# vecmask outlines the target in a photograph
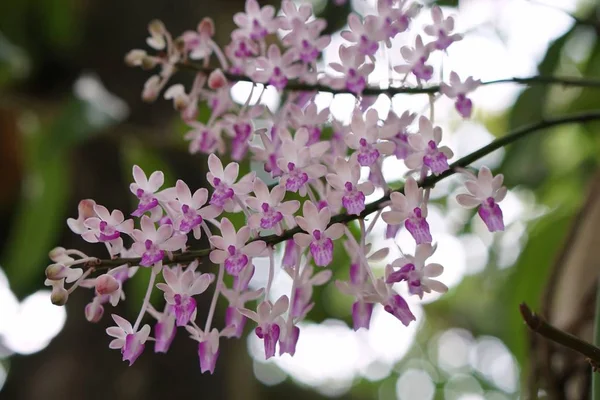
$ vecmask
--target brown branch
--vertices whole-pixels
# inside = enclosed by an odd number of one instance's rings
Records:
[[[586,356],[592,366],[596,369],[600,366],[600,348],[597,347],[567,332],[561,330],[549,324],[541,317],[535,313],[523,302],[520,306],[520,311],[523,318],[528,327],[534,332],[542,336],[555,343],[559,344],[583,355]]]
[[[480,85],[490,85],[504,83],[513,83],[525,85],[558,85],[576,87],[583,87],[600,88],[600,80],[574,77],[542,76],[533,76],[522,78],[516,77],[483,82]],[[440,91],[440,85],[434,85],[426,87],[392,87],[384,89],[369,87],[365,88],[361,94],[364,96],[376,96],[381,94],[385,94],[391,97],[397,94],[432,94]],[[310,85],[296,81],[289,81],[285,88],[288,91],[305,91],[312,92],[317,91],[335,94],[352,94],[354,93],[346,89],[334,89],[328,86],[319,84]],[[210,74],[216,68],[206,67],[188,61],[177,64],[179,68]],[[247,76],[228,73],[224,72],[225,77],[230,81],[235,82],[243,81],[248,82],[253,82],[253,80]]]
[[[519,128],[501,138],[497,139],[476,151],[452,163],[447,171],[437,176],[430,176],[419,182],[419,186],[425,188],[432,188],[438,182],[456,173],[458,168],[463,168],[492,152],[531,134],[546,128],[572,123],[581,123],[600,119],[600,111],[592,111],[594,112],[580,113],[546,120]],[[352,215],[341,213],[332,217],[330,224],[337,223],[347,223],[358,219],[362,219],[374,212],[384,207],[391,197],[389,192],[380,199],[368,204],[360,215]],[[206,256],[210,253],[210,249],[200,249],[173,254],[171,258],[164,261],[165,264],[186,263]],[[94,266],[98,268],[107,268],[119,266],[124,264],[139,265],[140,258],[113,259],[97,260],[86,264],[86,266]],[[253,240],[263,240],[268,245],[272,246],[292,238],[295,234],[303,231],[298,227],[284,231],[281,235],[271,235],[260,237]],[[395,191],[403,192],[403,186]]]

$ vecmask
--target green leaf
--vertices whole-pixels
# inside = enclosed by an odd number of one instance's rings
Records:
[[[578,96],[569,107],[569,111],[598,110],[598,92],[597,88],[583,88]],[[583,76],[587,78],[596,78],[600,77],[600,41],[596,36],[594,45],[592,48],[589,58],[582,71]]]
[[[43,161],[39,160],[27,174],[26,192],[17,212],[14,225],[10,233],[6,254],[3,255],[3,265],[7,272],[11,285],[12,290],[20,297],[25,295],[40,283],[44,280],[44,267],[49,264],[47,254],[54,244],[57,236],[63,228],[69,189],[69,181],[68,166],[65,162],[67,152],[63,151],[56,151],[46,155]]]
[[[518,184],[524,184],[530,187],[537,187],[548,175],[547,167],[542,154],[540,142],[546,139],[539,136],[530,136],[507,148],[505,159],[502,164],[501,169],[505,176],[505,182],[508,187]],[[550,90],[549,85],[537,85],[526,88],[514,104],[509,119],[509,129],[513,130],[524,125],[540,121],[544,118],[548,94]],[[553,75],[559,63],[562,49],[575,29],[571,29],[561,37],[554,41],[550,46],[543,61],[539,65],[539,71],[541,76],[549,76]]]
[[[22,200],[16,213],[14,226],[9,235],[7,250],[3,257],[3,262],[15,293],[21,297],[38,286],[43,280],[44,267],[49,263],[47,255],[49,250],[56,245],[56,238],[63,228],[67,213],[65,207],[68,198],[70,186],[69,163],[69,151],[73,146],[97,133],[101,127],[94,124],[89,118],[89,105],[74,98],[69,98],[52,121],[45,121],[38,130],[33,129],[26,135],[24,160],[27,170]],[[38,117],[23,115],[24,119],[34,120]]]
[[[347,0],[343,5],[336,5],[334,1],[326,1],[326,4],[322,11],[316,10],[316,17],[326,19],[327,25],[322,34],[331,34],[342,29],[346,24],[348,15],[352,10],[351,1]]]
[[[552,212],[541,218],[533,224],[529,230],[529,240],[504,287],[503,291],[499,297],[504,315],[497,317],[506,322],[502,338],[522,366],[526,360],[527,337],[526,329],[519,312],[519,304],[525,302],[534,310],[538,307],[542,291],[545,285],[556,255],[556,249],[560,248],[567,234],[574,212]]]
[[[80,22],[82,21],[78,12],[78,2],[75,0],[45,0],[41,2],[35,2],[37,12],[44,17],[41,20],[46,35],[46,39],[56,48],[69,48],[78,43],[81,36],[81,29]]]

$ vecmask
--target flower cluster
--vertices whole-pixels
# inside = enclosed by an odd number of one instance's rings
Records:
[[[121,316],[111,314],[116,325],[106,330],[114,338],[108,347],[119,350],[130,365],[141,355],[148,340],[154,341],[154,352],[167,352],[178,328],[185,329],[197,343],[201,371],[213,373],[218,357],[221,338],[241,338],[248,318],[256,324],[254,334],[264,342],[265,358],[286,353],[294,355],[301,331],[298,325],[313,307],[313,288],[331,280],[335,246],[352,256],[348,270],[348,281],[335,281],[341,292],[354,298],[352,313],[354,329],[369,328],[373,307],[378,304],[406,326],[416,319],[404,297],[448,290],[444,284],[434,279],[443,273],[442,265],[425,261],[436,251],[428,220],[429,188],[424,187],[427,178],[451,172],[452,151],[444,144],[442,129],[430,118],[406,112],[381,118],[369,98],[361,96],[376,63],[378,50],[409,29],[412,20],[423,7],[401,0],[378,0],[378,15],[348,16],[348,29],[340,33],[347,43],[339,48],[340,62],[329,65],[335,76],[318,70],[317,59],[331,39],[323,33],[326,22],[313,16],[311,6],[284,0],[278,17],[273,6],[260,7],[256,0],[247,0],[245,11],[235,14],[231,43],[221,49],[213,39],[215,26],[209,18],[200,22],[197,29],[174,38],[160,21],[150,22],[148,45],[159,52],[155,56],[135,49],[126,56],[127,63],[149,69],[157,67],[161,70],[146,82],[142,97],[154,101],[162,90],[191,129],[186,135],[191,153],[208,153],[207,187],[193,191],[180,179],[174,187],[164,187],[163,172],[146,173],[135,165],[130,190],[139,203],[127,219],[121,210],[110,211],[92,200],[81,200],[78,217],[66,221],[72,231],[91,243],[104,243],[111,260],[100,260],[76,250],[56,248],[49,254],[54,263],[46,269],[46,284],[52,287],[52,302],[63,305],[76,287],[92,288],[95,295],[84,311],[89,322],[100,321],[108,304],[114,306],[125,298],[124,285],[140,267],[150,269],[148,288],[139,315],[133,324]],[[315,103],[316,90],[291,90],[276,112],[250,103],[252,92],[243,106],[234,105],[229,93],[236,77],[264,84],[286,92],[290,81],[307,86],[316,84],[356,94],[357,101],[349,125],[333,119],[327,107],[319,111]],[[414,46],[403,46],[400,53],[405,62],[392,68],[406,78],[412,74],[419,86],[433,77],[434,67],[427,62],[433,51],[444,52],[463,36],[452,33],[454,22],[436,6],[431,9],[432,24],[423,28],[428,40],[417,34]],[[460,194],[456,200],[465,207],[479,207],[479,214],[491,232],[505,228],[498,204],[506,194],[501,175],[494,177],[486,167],[476,176],[467,170],[461,170],[469,179],[465,184],[470,194]],[[380,216],[389,225],[385,236],[393,238],[403,225],[415,240],[416,252],[388,262],[383,276],[377,276],[372,265],[388,259],[388,247],[375,248],[367,242]],[[442,83],[440,91],[456,101],[456,109],[465,119],[471,116],[472,102],[465,96],[480,83],[470,77],[464,82],[452,71],[449,83]],[[402,191],[391,191],[383,176],[383,161],[390,156],[403,161],[410,171]],[[278,249],[283,253],[281,267],[293,281],[290,293],[273,300],[271,290]],[[179,84],[165,87],[181,65],[195,66],[202,64],[189,91]],[[269,258],[268,283],[260,289],[251,289],[256,257]],[[212,297],[207,317],[198,316],[198,298],[212,287]],[[223,328],[214,327],[216,308],[220,298],[227,301]],[[250,156],[264,171],[242,172],[238,162]],[[204,102],[212,109],[209,121],[202,123],[197,120],[199,103]],[[165,305],[158,310],[149,302],[154,289],[162,291]],[[358,219],[359,237],[353,235],[347,225]],[[199,250],[196,245],[204,235],[211,248]],[[149,324],[142,325],[146,313],[155,320],[153,332]],[[243,216],[245,223],[236,227],[232,215]],[[375,218],[365,227],[364,216],[376,212]],[[207,72],[213,57],[221,67]],[[217,274],[210,272],[208,260],[219,267]],[[270,38],[278,33],[281,40],[275,45]],[[380,196],[368,205],[368,196]],[[259,119],[267,129],[254,126]],[[226,274],[234,282],[227,287]],[[101,270],[105,273],[92,277],[92,273]]]

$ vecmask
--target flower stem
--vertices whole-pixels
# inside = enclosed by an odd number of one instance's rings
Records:
[[[352,233],[346,226],[345,228],[346,236],[355,247],[358,254],[360,260],[362,264],[369,276],[374,286],[376,281],[376,279],[373,272],[370,267],[367,259],[364,253],[364,247],[357,242]],[[364,238],[365,229],[364,228],[364,220],[360,220],[361,228],[361,234]],[[364,242],[364,239],[361,239],[361,242]]]
[[[149,304],[150,298],[154,285],[155,280],[157,273],[154,268],[152,268],[148,286],[139,314],[135,322],[133,329],[134,332],[137,332],[140,324],[144,315]]]
[[[292,329],[293,323],[292,311],[296,298],[295,294],[299,276],[300,276],[301,256],[301,251],[299,248],[297,251],[297,260],[296,265],[293,272],[291,292],[290,295],[290,311],[288,316],[288,320],[286,322],[288,329]],[[307,256],[305,263],[306,267],[310,262],[311,253],[308,251]]]
[[[364,236],[366,236],[371,232],[374,227],[380,216],[383,211],[383,207],[382,209],[379,209],[376,214],[372,221],[370,223],[365,233],[364,232]]]
[[[274,258],[273,249],[272,247],[268,247],[269,263],[269,269],[267,285],[266,286],[263,300],[268,300],[274,276],[274,263],[275,265]]]
[[[221,289],[223,282],[224,268],[223,264],[220,264],[219,267],[218,277],[216,283],[215,289],[211,303],[205,326],[204,334],[208,333],[210,330],[212,321],[216,307],[217,302]]]
[[[86,270],[74,283],[68,290],[68,294],[70,294],[79,286],[82,281],[94,271],[94,268],[89,268],[91,269]]]

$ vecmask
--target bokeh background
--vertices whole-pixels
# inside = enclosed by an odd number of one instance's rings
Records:
[[[446,296],[426,296],[423,302],[410,303],[418,320],[407,329],[378,307],[370,331],[353,332],[349,327],[351,300],[338,293],[333,283],[316,290],[317,305],[303,326],[295,358],[284,356],[265,362],[257,338],[223,342],[215,376],[200,374],[195,344],[180,331],[168,355],[154,355],[150,345],[132,367],[127,367],[119,353],[108,349],[109,308],[100,324],[89,324],[82,311],[92,294],[78,289],[65,308],[53,306],[43,285],[48,250],[58,245],[103,255],[69,231],[64,220],[76,214],[79,199],[92,198],[111,209],[131,210],[134,202],[128,191],[132,165],[164,170],[169,186],[181,177],[193,188],[204,187],[206,157],[189,155],[182,136],[186,130],[167,101],[145,104],[139,99],[146,72],[127,68],[122,60],[128,49],[144,47],[147,21],[160,17],[175,34],[194,27],[205,15],[215,19],[218,43],[227,43],[234,12],[243,10],[243,0],[3,0],[0,4],[0,344],[0,399],[148,399],[189,397],[208,399],[393,399],[502,400],[532,397],[584,399],[591,372],[582,357],[562,352],[528,334],[517,310],[523,300],[564,328],[590,339],[598,261],[594,255],[600,222],[595,207],[600,200],[595,186],[600,146],[598,124],[567,125],[540,132],[508,148],[493,153],[476,163],[504,173],[510,191],[503,205],[507,229],[492,236],[473,214],[459,208],[452,195],[460,191],[460,178],[446,179],[433,190],[430,223],[439,247],[434,259],[446,267],[442,280],[452,288]],[[600,78],[600,5],[592,0],[447,0],[437,2],[456,17],[458,31],[466,33],[464,40],[451,46],[448,57],[436,61],[446,75],[452,70],[484,80],[541,74]],[[475,114],[471,121],[461,120],[448,100],[436,102],[436,123],[444,127],[446,140],[459,158],[522,125],[567,113],[600,108],[599,91],[592,89],[505,84],[482,87],[473,95]],[[375,0],[355,0],[340,6],[326,0],[312,0],[319,17],[327,18],[334,39],[322,62],[337,61],[337,46],[349,12],[373,13]],[[384,117],[389,110],[424,112],[428,97],[400,95],[391,100],[381,95],[373,105]],[[128,299],[115,310],[131,318],[139,308],[147,280],[142,271],[127,286]],[[348,121],[353,104],[352,96],[322,94],[316,99],[319,107],[329,107],[336,120]],[[399,47],[410,41],[431,16],[425,13],[414,21],[415,32],[395,42],[386,55],[392,64],[400,62]],[[387,179],[397,183],[406,171],[402,163],[388,159],[383,169]],[[340,251],[334,263],[335,277],[346,278],[349,259]],[[276,294],[289,291],[290,280],[278,272],[274,285]],[[250,86],[238,83],[231,94],[242,103]],[[390,79],[383,66],[371,76],[373,86]],[[279,103],[277,94],[268,89],[262,100],[274,110]],[[412,251],[408,234],[401,231],[396,241],[406,251]],[[265,260],[256,259],[257,280],[265,279]],[[378,245],[395,245],[376,239],[386,226],[377,223],[374,239]],[[199,315],[205,314],[210,296],[199,301]],[[188,83],[192,77],[183,74],[177,79]]]

